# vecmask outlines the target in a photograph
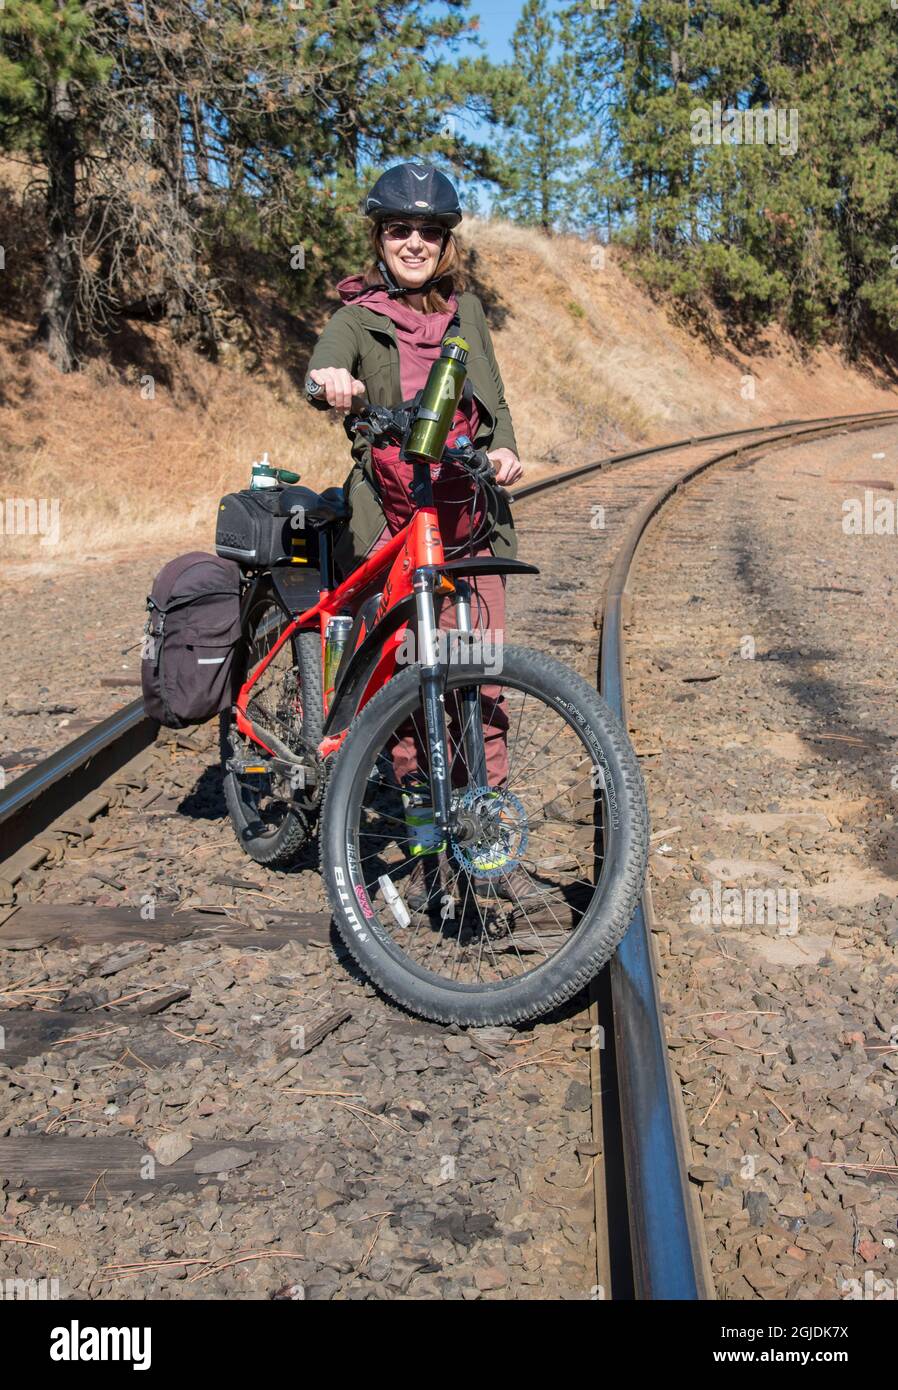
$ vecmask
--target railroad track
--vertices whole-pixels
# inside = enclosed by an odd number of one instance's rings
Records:
[[[588,1048],[593,1140],[589,1166],[596,1201],[595,1296],[692,1299],[713,1297],[699,1224],[686,1175],[686,1136],[677,1093],[670,1077],[657,997],[651,942],[651,901],[647,893],[612,967],[594,987],[587,1012],[573,1023],[582,1032],[603,1029],[608,1046]],[[13,889],[60,852],[60,842],[92,824],[116,802],[131,778],[149,809],[156,798],[153,787],[141,788],[140,761],[155,757],[156,730],[136,700],[12,783],[0,797],[0,830],[4,845],[0,876]],[[633,489],[652,492],[617,547],[597,625],[602,629],[598,678],[605,698],[626,719],[626,656],[624,642],[628,579],[634,555],[653,518],[676,491],[706,469],[737,456],[843,430],[868,428],[898,418],[898,411],[819,419],[690,438],[597,461],[517,489],[518,502],[566,486],[578,498],[599,472],[633,479]],[[37,1191],[52,1190],[71,1200],[82,1194],[83,1178],[102,1167],[104,1187],[115,1193],[133,1187],[135,1140],[68,1138],[63,1118],[52,1133],[0,1141],[0,1170],[23,1172]],[[140,952],[150,933],[138,909],[36,903],[13,910],[0,928],[0,946],[21,951],[111,945],[118,961]],[[153,948],[165,943],[224,943],[237,952],[252,947],[276,950],[290,940],[312,947],[328,945],[330,935],[326,913],[266,910],[265,920],[238,920],[200,906],[154,913],[152,931]],[[78,1037],[71,1020],[51,1007],[19,1044],[23,1057]],[[156,992],[146,999],[112,1018],[125,1037],[135,1018],[149,1035],[178,991]],[[726,441],[729,446],[683,468],[673,466],[661,490],[645,466]],[[348,1012],[337,1008],[316,1017],[301,1057],[346,1024]],[[196,1187],[193,1165],[202,1145],[187,1160],[176,1160],[164,1173],[176,1190]],[[166,737],[172,756],[203,750],[190,734]],[[405,1023],[421,1039],[442,1035],[433,1025]],[[83,1169],[72,1172],[72,1144],[84,1154]],[[519,509],[519,523],[526,528],[529,509]],[[628,518],[636,498],[631,491],[625,504]],[[288,1050],[273,1068],[295,1059]],[[255,1153],[266,1143],[252,1140]],[[404,1020],[391,1024],[401,1033]]]

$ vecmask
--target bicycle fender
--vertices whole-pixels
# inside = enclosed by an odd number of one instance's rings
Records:
[[[446,561],[437,567],[441,572],[454,573],[464,576],[512,573],[540,574],[540,570],[537,566],[516,560],[493,556],[462,558]]]

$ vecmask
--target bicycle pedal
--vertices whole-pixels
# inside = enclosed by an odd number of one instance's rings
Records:
[[[254,760],[231,758],[225,764],[227,771],[237,775],[264,774],[270,775],[275,769],[269,761],[264,759]]]
[[[230,758],[225,765],[227,770],[237,775],[277,775],[288,781],[295,790],[304,790],[316,787],[320,776],[318,767],[275,757],[276,758]]]

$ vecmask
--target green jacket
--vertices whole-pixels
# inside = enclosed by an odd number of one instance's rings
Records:
[[[309,371],[326,367],[343,367],[364,382],[368,398],[374,403],[396,409],[402,402],[399,355],[394,325],[388,318],[364,306],[349,303],[337,310],[321,333],[309,363]],[[480,418],[473,443],[477,448],[508,448],[518,454],[513,428],[483,306],[475,295],[465,292],[458,296],[459,332],[470,346],[467,368]],[[360,563],[383,531],[386,521],[377,490],[370,444],[357,438],[352,445],[353,466],[344,486],[350,510],[350,524],[337,546],[337,559],[345,574]],[[490,543],[495,555],[513,559],[518,548],[509,506],[500,499],[497,522]]]

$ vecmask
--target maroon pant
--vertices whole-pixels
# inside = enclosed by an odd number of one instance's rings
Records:
[[[501,574],[471,577],[471,625],[473,630],[484,634],[479,643],[483,659],[489,664],[495,662],[496,673],[500,674],[505,636],[505,581]],[[504,783],[508,769],[507,742],[508,720],[506,704],[499,685],[481,685],[480,691],[485,755],[489,785],[494,788]],[[416,728],[410,719],[399,733],[392,749],[394,770],[398,780],[416,775],[423,762],[423,750]],[[453,763],[452,785],[465,785],[469,778],[460,751],[462,730],[454,710],[454,702],[447,695],[448,729],[450,740],[450,758]],[[439,630],[448,632],[456,628],[456,608],[450,597],[443,602],[438,621]],[[382,548],[391,537],[386,529],[370,551],[371,556]],[[448,641],[445,649],[449,657],[459,649]],[[479,557],[493,554],[487,546],[475,552]]]

